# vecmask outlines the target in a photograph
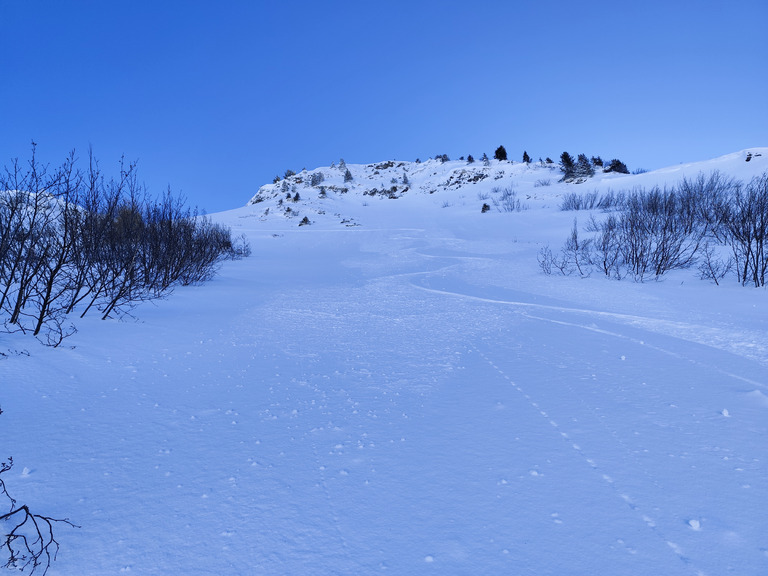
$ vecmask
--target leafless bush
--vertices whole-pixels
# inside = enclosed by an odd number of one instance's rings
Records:
[[[702,279],[708,279],[713,281],[716,285],[733,269],[733,259],[729,257],[724,259],[720,256],[718,248],[722,248],[705,241],[701,248],[699,263],[699,269]]]
[[[619,219],[611,213],[603,222],[599,223],[596,236],[593,239],[593,263],[609,278],[621,279],[625,276],[622,255],[622,251],[618,233]]]
[[[66,518],[60,519],[35,513],[25,504],[20,504],[9,494],[4,480],[1,476],[13,468],[13,459],[9,457],[7,461],[0,462],[0,499],[4,499],[8,507],[6,512],[0,512],[0,523],[3,527],[3,533],[0,539],[0,551],[8,557],[3,568],[14,568],[22,571],[29,569],[32,575],[40,568],[44,576],[47,572],[52,562],[56,559],[59,548],[59,544],[54,535],[54,527],[58,524],[78,527]]]
[[[494,187],[491,191],[493,196],[492,201],[494,205],[499,211],[508,212],[518,212],[528,209],[527,205],[523,204],[517,196],[517,192],[510,186],[502,189],[498,187]]]
[[[641,281],[651,276],[657,278],[671,270],[689,267],[694,261],[702,236],[695,229],[694,212],[688,209],[674,190],[662,190],[656,187],[648,191],[631,194],[627,200],[626,206],[618,221],[619,242],[624,263],[637,280]]]
[[[738,187],[733,194],[725,227],[727,231],[727,241],[732,250],[738,280],[744,285],[752,284],[756,287],[765,286],[768,269],[768,193],[768,172],[761,176],[753,178],[744,188]]]
[[[598,193],[596,191],[584,194],[574,193],[569,193],[564,196],[560,206],[560,210],[566,211],[590,210],[594,209],[598,199]]]
[[[714,171],[708,177],[701,173],[694,179],[683,179],[678,188],[681,194],[691,206],[689,210],[695,212],[695,217],[699,226],[703,226],[707,235],[711,235],[719,242],[723,243],[727,236],[726,224],[730,217],[731,211],[731,201],[734,193],[741,187],[742,183],[723,175],[718,171]]]
[[[626,201],[626,193],[622,192],[617,193],[611,190],[601,195],[597,202],[596,208],[600,210],[606,211],[614,209],[621,209],[624,205]]]
[[[685,182],[679,187],[668,189],[636,189],[629,193],[610,193],[602,198],[595,192],[578,196],[574,194],[567,196],[561,205],[562,209],[590,209],[618,207],[620,211],[600,221],[592,216],[586,229],[596,234],[591,240],[589,262],[609,277],[619,279],[629,275],[637,281],[660,277],[671,270],[688,268],[697,262],[703,242],[715,229],[723,226],[726,201],[724,191],[733,185],[716,175],[707,178],[702,177],[696,182]],[[715,252],[710,250],[708,264],[709,274],[716,277],[729,267],[713,260]],[[563,248],[567,252],[573,252],[574,233]],[[711,193],[701,193],[701,187],[708,187]]]
[[[553,272],[553,268],[555,268],[555,260],[551,248],[547,245],[540,249],[537,255],[537,259],[540,267],[542,271],[547,275],[551,275]]]
[[[55,346],[74,331],[74,326],[66,324],[66,317],[79,309],[81,317],[96,308],[105,319],[143,300],[163,296],[175,286],[203,282],[211,277],[221,260],[248,255],[250,249],[243,238],[234,241],[229,230],[185,207],[182,199],[174,197],[170,191],[158,199],[152,199],[138,182],[135,164],[121,162],[119,177],[107,180],[101,173],[97,161],[90,154],[88,169],[77,169],[73,152],[61,166],[52,170],[36,161],[34,144],[31,157],[25,167],[16,159],[0,173],[0,318],[6,331],[31,333],[45,343]]]
[[[686,179],[672,189],[636,189],[628,193],[611,194],[605,202],[593,194],[567,196],[562,203],[563,209],[594,209],[602,205],[619,207],[619,212],[599,221],[592,215],[586,229],[595,234],[588,245],[589,258],[585,257],[585,242],[577,243],[573,233],[566,242],[559,257],[543,258],[549,269],[556,268],[567,273],[584,272],[580,265],[588,261],[607,276],[618,279],[630,275],[637,281],[660,277],[671,270],[684,269],[697,263],[702,277],[718,283],[733,271],[742,285],[764,286],[768,272],[768,251],[765,244],[768,231],[768,174],[753,178],[747,185],[714,171],[691,180]],[[574,254],[583,254],[578,261]]]
[[[606,211],[615,208],[620,208],[626,200],[626,195],[622,193],[616,193],[609,191],[604,194],[599,194],[597,190],[586,194],[569,193],[564,196],[560,206],[560,210],[565,211],[590,210],[601,210]]]
[[[579,239],[577,220],[574,221],[570,236],[561,249],[559,254],[555,255],[548,246],[541,249],[537,256],[540,267],[545,274],[551,274],[556,270],[563,275],[572,275],[577,274],[582,277],[590,276],[592,265],[592,239],[583,240]]]

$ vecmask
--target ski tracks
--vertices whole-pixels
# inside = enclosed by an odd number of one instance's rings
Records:
[[[611,321],[621,325],[637,328],[647,333],[660,334],[735,354],[765,364],[768,350],[768,343],[761,344],[764,335],[723,329],[716,330],[688,323],[613,312],[521,301],[485,297],[456,291],[439,289],[412,283],[414,289],[458,299],[496,305],[509,306],[519,309],[521,314],[529,318],[552,323],[575,327],[620,338],[650,347],[657,351],[676,358],[682,358],[694,364],[703,365],[701,361],[682,356],[665,348],[651,346],[643,340],[619,333],[598,328],[594,323],[581,323],[569,322],[539,315],[547,312],[572,314]],[[729,377],[739,380],[764,390],[768,389],[764,383],[723,370],[718,366],[706,364],[707,368],[714,369]]]

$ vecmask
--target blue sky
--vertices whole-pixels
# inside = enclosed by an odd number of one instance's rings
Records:
[[[767,1],[679,1],[613,2],[517,1],[293,1],[0,0],[0,53],[3,85],[0,91],[0,161],[27,156],[33,139],[43,159],[57,164],[74,148],[84,160],[90,145],[106,171],[114,171],[121,155],[139,162],[139,175],[151,192],[161,193],[168,186],[208,213],[241,206],[264,184],[282,172],[329,165],[341,157],[352,163],[489,153],[502,143],[515,160],[526,150],[533,157],[558,157],[562,151],[622,159],[630,168],[653,169],[676,163],[710,158],[751,146],[768,146]]]

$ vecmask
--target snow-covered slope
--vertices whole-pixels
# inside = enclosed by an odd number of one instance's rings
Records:
[[[762,575],[768,568],[768,319],[765,290],[699,280],[696,270],[681,270],[649,283],[542,275],[535,256],[543,244],[561,245],[574,216],[557,208],[563,193],[660,185],[716,169],[744,180],[768,168],[768,149],[754,149],[714,160],[637,175],[599,175],[583,184],[559,184],[559,173],[542,166],[491,162],[488,167],[460,162],[350,166],[351,183],[337,170],[324,168],[325,199],[302,172],[285,193],[278,186],[263,186],[255,203],[212,217],[251,239],[253,256],[225,264],[213,281],[136,308],[135,320],[103,322],[87,317],[63,348],[47,349],[19,335],[0,335],[0,435],[3,453],[13,455],[16,467],[3,477],[11,494],[38,512],[71,519],[83,528],[56,527],[61,549],[49,575],[391,574]],[[505,212],[503,196],[528,205],[528,210]],[[397,199],[368,192],[394,186]],[[313,224],[297,226],[305,214]]]
[[[674,166],[640,174],[604,173],[598,169],[595,176],[577,184],[561,182],[562,174],[557,164],[538,162],[525,163],[490,160],[487,165],[482,162],[428,160],[424,162],[389,161],[363,165],[342,163],[299,173],[272,184],[263,185],[249,202],[255,216],[272,223],[288,220],[291,225],[299,225],[306,216],[305,224],[359,226],[386,201],[400,200],[398,210],[404,212],[428,209],[432,206],[464,211],[480,211],[485,202],[495,211],[507,211],[517,208],[533,208],[550,207],[566,193],[617,190],[631,190],[636,187],[671,186],[686,178],[695,178],[699,174],[707,175],[716,170],[743,181],[768,171],[768,148],[750,148],[714,159]],[[360,212],[360,208],[369,206],[377,208]]]

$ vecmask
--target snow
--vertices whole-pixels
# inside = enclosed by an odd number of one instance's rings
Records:
[[[138,307],[132,321],[85,319],[61,349],[48,349],[17,335],[0,335],[3,448],[17,463],[6,479],[10,493],[39,512],[70,519],[83,528],[57,527],[62,550],[48,574],[520,574],[755,575],[768,573],[768,319],[764,290],[702,281],[695,270],[678,271],[649,283],[543,276],[535,259],[543,242],[558,247],[566,238],[575,214],[556,208],[563,193],[669,183],[715,169],[745,180],[768,169],[768,149],[753,148],[749,164],[743,151],[720,159],[638,175],[600,175],[586,184],[562,185],[547,167],[492,162],[486,180],[451,188],[442,185],[466,163],[429,161],[382,170],[349,164],[358,187],[320,199],[315,188],[298,186],[302,200],[292,205],[313,224],[299,227],[299,216],[285,217],[271,184],[262,188],[263,201],[213,216],[251,239],[253,256],[224,265],[215,280]],[[529,208],[519,212],[479,211],[494,187],[511,187]],[[410,187],[398,200],[361,194],[368,187],[386,184],[407,168]],[[341,172],[324,168],[325,185],[342,184]]]

